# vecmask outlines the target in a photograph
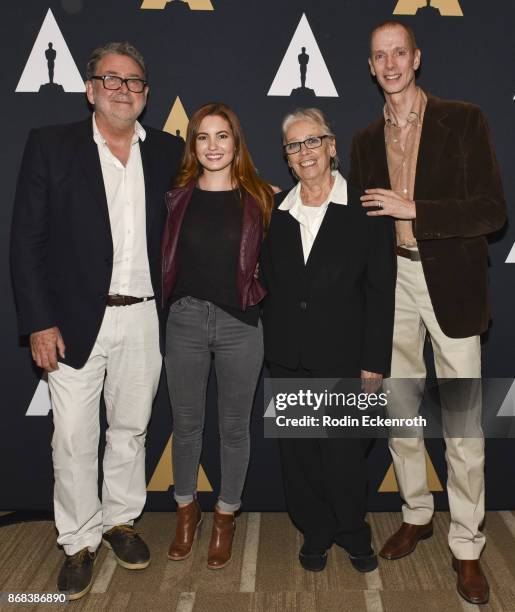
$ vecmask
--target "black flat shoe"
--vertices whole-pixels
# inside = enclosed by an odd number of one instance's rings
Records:
[[[301,565],[304,569],[308,571],[317,572],[321,571],[325,568],[327,561],[327,551],[323,552],[313,552],[303,546],[299,553],[299,560]]]
[[[359,571],[364,573],[374,571],[378,566],[378,562],[377,557],[374,551],[371,548],[369,553],[352,555],[353,554],[349,554],[349,559],[354,568]]]

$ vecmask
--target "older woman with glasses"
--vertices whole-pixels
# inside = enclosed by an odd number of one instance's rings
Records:
[[[262,248],[261,275],[268,292],[263,308],[265,355],[272,378],[330,378],[367,379],[366,384],[378,386],[390,367],[393,325],[395,274],[393,225],[386,217],[367,216],[360,202],[360,192],[348,183],[339,172],[335,138],[322,112],[317,109],[299,109],[285,117],[282,125],[284,154],[291,171],[298,181],[292,190],[277,194],[269,231]],[[291,519],[303,534],[304,542],[299,554],[300,563],[306,570],[319,571],[325,568],[328,550],[334,542],[347,550],[352,565],[359,571],[371,571],[377,567],[377,559],[371,545],[371,531],[365,520],[367,483],[364,444],[360,438],[281,438],[280,447],[286,502]]]

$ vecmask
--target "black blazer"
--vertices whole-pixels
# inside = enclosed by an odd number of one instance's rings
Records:
[[[361,369],[386,374],[390,370],[392,344],[396,266],[394,254],[394,224],[388,217],[367,217],[359,199],[360,194],[356,189],[349,187],[348,205],[330,203],[306,264],[304,262],[299,222],[288,212],[277,208],[286,195],[286,191],[276,195],[276,203],[268,233],[263,245],[260,268],[264,283],[268,293],[263,303],[263,323],[266,360],[290,368],[301,366],[308,369],[340,368],[343,376],[359,377]]]
[[[105,310],[112,272],[113,248],[107,202],[97,145],[93,140],[92,119],[81,122],[32,130],[27,141],[18,180],[11,232],[11,265],[17,307],[20,336],[58,325],[66,346],[66,357],[63,362],[75,368],[81,368],[87,360],[99,331]],[[145,181],[147,246],[151,276],[159,317],[163,320],[160,310],[160,244],[166,212],[164,194],[169,189],[181,159],[183,144],[179,138],[145,126],[146,137],[140,146]]]

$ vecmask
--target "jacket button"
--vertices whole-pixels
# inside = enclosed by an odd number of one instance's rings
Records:
[[[300,309],[304,311],[307,309],[307,302],[303,301],[301,302],[300,303]]]

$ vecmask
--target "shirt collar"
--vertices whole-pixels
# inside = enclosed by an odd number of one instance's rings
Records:
[[[144,141],[146,137],[146,132],[142,125],[137,121],[135,123],[134,132],[132,140],[132,144],[135,144],[139,140]],[[95,117],[95,113],[93,113],[92,118],[93,133],[93,137],[94,141],[98,144],[107,144],[105,139],[98,128]]]
[[[343,205],[347,205],[348,201],[347,188],[347,180],[336,170],[331,173],[335,178],[333,186],[326,201],[320,206],[320,209],[326,208],[330,202],[336,204]],[[296,186],[292,188],[278,208],[282,210],[288,211],[294,208],[298,210],[302,204],[300,192],[301,190],[301,182],[299,181]]]
[[[417,93],[407,119],[408,123],[412,123],[417,125],[421,125],[424,110],[427,99],[426,95],[420,87],[417,87]],[[386,125],[396,127],[397,125],[393,116],[390,115],[390,112],[387,104],[385,104],[383,110],[384,117]]]

